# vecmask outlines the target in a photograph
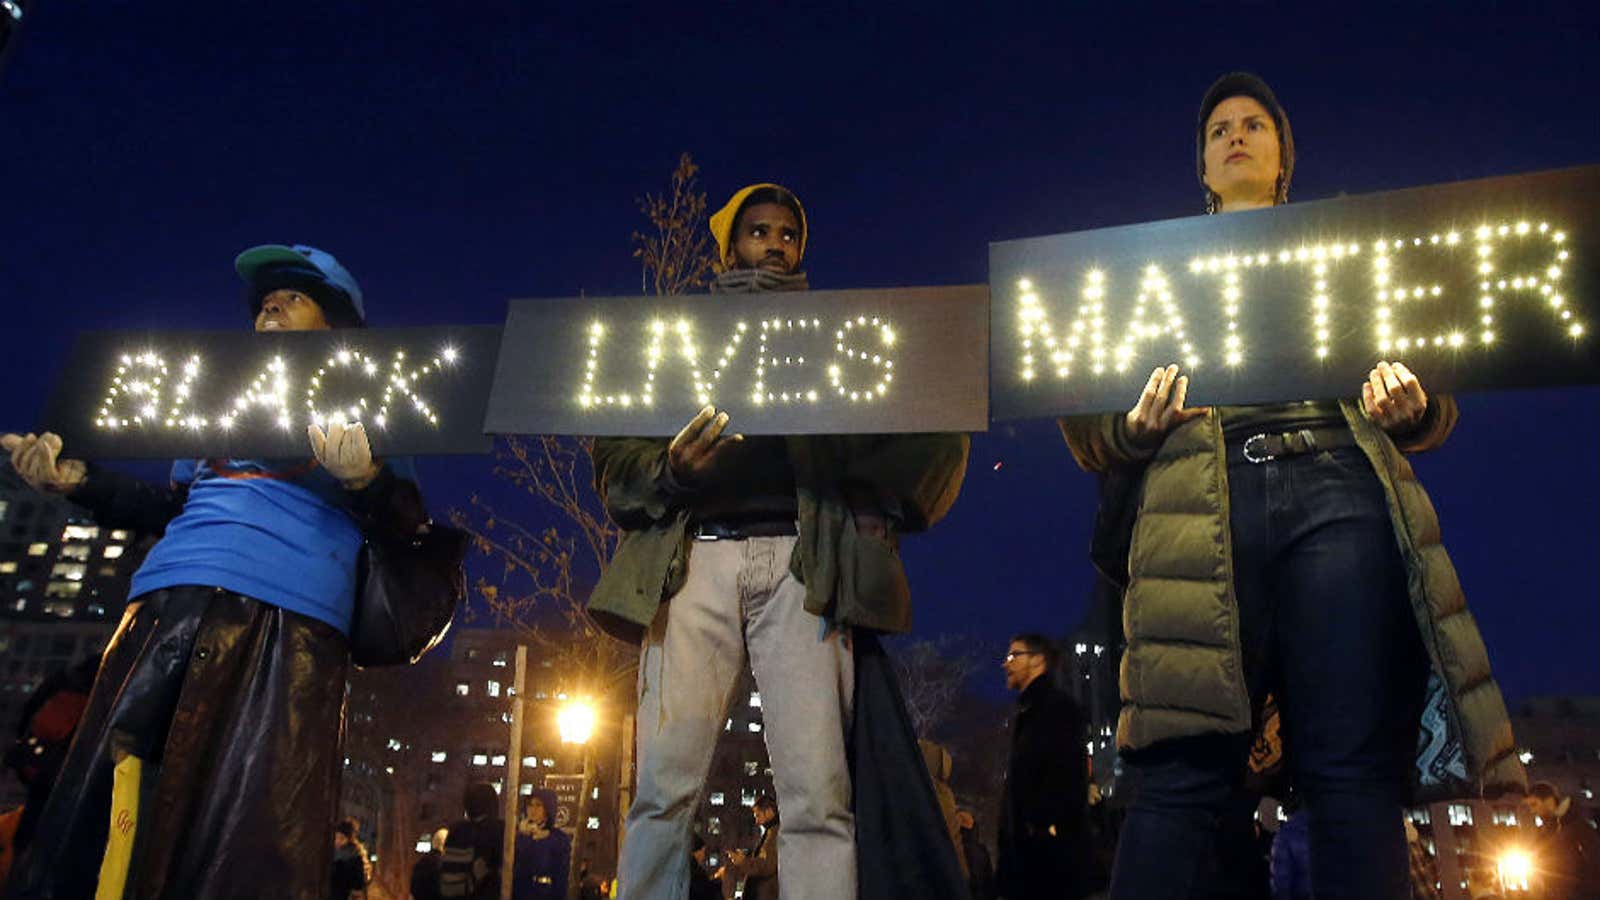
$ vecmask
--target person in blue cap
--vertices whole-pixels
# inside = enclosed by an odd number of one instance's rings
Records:
[[[340,733],[361,547],[367,539],[408,540],[426,526],[426,512],[409,470],[374,458],[362,425],[332,422],[326,431],[310,426],[308,459],[184,459],[174,463],[170,485],[156,487],[87,462],[62,458],[62,442],[54,433],[0,437],[18,474],[37,490],[61,494],[90,510],[102,525],[162,535],[132,580],[127,610],[105,653],[83,719],[28,855],[11,884],[12,897],[89,897],[98,892],[125,897],[323,898],[333,851],[326,829],[337,813]],[[305,245],[248,248],[235,262],[257,332],[362,327],[366,321],[362,293],[355,279],[328,253]]]

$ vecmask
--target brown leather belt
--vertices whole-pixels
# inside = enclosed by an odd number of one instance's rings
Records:
[[[1353,433],[1347,428],[1305,429],[1279,433],[1257,433],[1236,442],[1230,438],[1227,447],[1227,464],[1257,464],[1288,457],[1357,446]]]

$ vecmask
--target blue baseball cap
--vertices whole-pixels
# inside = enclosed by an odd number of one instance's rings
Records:
[[[252,318],[259,314],[262,301],[266,294],[281,288],[293,288],[304,291],[317,301],[329,323],[336,327],[359,327],[365,324],[364,300],[360,287],[352,275],[329,253],[307,245],[283,245],[269,244],[252,247],[239,254],[234,263],[235,269],[248,286],[247,297]]]

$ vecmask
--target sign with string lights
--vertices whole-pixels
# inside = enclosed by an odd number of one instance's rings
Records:
[[[497,325],[432,328],[354,329],[263,334],[248,332],[89,332],[80,337],[70,358],[68,373],[49,403],[43,427],[61,434],[69,455],[96,458],[142,458],[183,456],[300,457],[309,455],[306,426],[336,419],[363,424],[377,455],[487,453],[491,443],[481,428],[501,330]]]
[[[1132,406],[1155,367],[1176,362],[1190,374],[1189,404],[1237,404],[1360,396],[1361,384],[1378,360],[1403,361],[1431,392],[1600,382],[1600,272],[1594,263],[1600,258],[1600,167],[1584,167],[991,244],[991,401],[995,419],[1121,411]]]
[[[489,433],[673,436],[706,404],[730,413],[730,429],[747,434],[857,433],[984,430],[987,422],[987,290],[977,286],[662,297],[650,296],[512,301],[486,424]]]

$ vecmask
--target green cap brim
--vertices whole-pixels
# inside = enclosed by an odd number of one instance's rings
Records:
[[[266,267],[276,265],[289,265],[316,270],[315,265],[302,254],[285,245],[262,245],[248,249],[237,256],[234,265],[240,277],[248,283],[253,282],[255,273]]]

